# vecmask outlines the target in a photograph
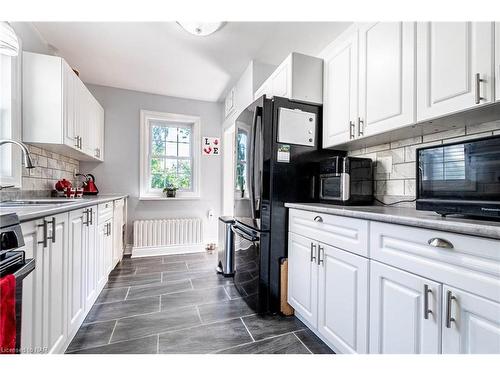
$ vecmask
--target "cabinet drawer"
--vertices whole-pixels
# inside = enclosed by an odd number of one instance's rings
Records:
[[[102,203],[98,205],[98,214],[99,218],[98,222],[101,223],[107,220],[113,216],[113,203],[111,200],[110,202]]]
[[[368,221],[313,212],[294,209],[289,209],[289,231],[338,248],[367,257],[368,255],[368,232],[369,228]]]
[[[461,288],[493,300],[500,301],[500,241],[496,240],[445,232],[377,222],[372,222],[370,230],[370,252],[371,258],[437,281]],[[429,244],[432,239],[445,240],[451,247],[437,247]]]

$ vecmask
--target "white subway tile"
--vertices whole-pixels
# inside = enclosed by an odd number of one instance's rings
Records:
[[[480,124],[468,125],[466,127],[466,133],[469,134],[481,133],[482,132],[500,130],[500,120],[496,121],[488,122]]]
[[[443,139],[465,135],[465,127],[461,127],[459,128],[453,129],[441,132],[434,133],[425,135],[423,137],[423,142],[429,142],[437,140],[441,140]]]

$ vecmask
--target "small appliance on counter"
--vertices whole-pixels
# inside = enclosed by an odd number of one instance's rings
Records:
[[[55,183],[55,195],[53,196],[59,196],[69,198],[81,198],[83,194],[83,189],[81,188],[73,188],[71,181],[69,181],[63,178]]]
[[[83,195],[96,195],[100,192],[95,184],[95,177],[91,174],[78,174],[75,176],[81,176],[84,178],[83,187]]]
[[[330,203],[344,205],[368,205],[373,203],[373,162],[370,158],[365,158],[342,156],[336,156],[321,161],[319,167],[319,201],[326,203]]]
[[[417,176],[417,192],[416,209],[434,211],[442,215],[456,214],[500,219],[500,135],[463,142],[460,142],[417,149],[416,154]]]

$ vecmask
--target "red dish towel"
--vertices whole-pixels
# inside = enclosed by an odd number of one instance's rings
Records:
[[[16,311],[15,307],[16,287],[16,280],[14,275],[9,275],[0,279],[0,354],[15,354],[16,334]]]

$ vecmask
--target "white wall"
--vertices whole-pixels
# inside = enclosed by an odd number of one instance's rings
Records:
[[[212,136],[221,137],[222,108],[220,103],[216,103],[163,96],[96,85],[86,85],[105,110],[105,146],[103,163],[82,162],[80,167],[81,173],[91,173],[95,175],[97,185],[101,193],[110,193],[123,192],[129,194],[129,226],[135,219],[147,219],[177,217],[203,217],[204,238],[205,242],[216,242],[218,217],[221,211],[222,169],[222,158],[201,156],[201,199],[180,201],[142,201],[138,199],[139,193],[140,109],[199,116],[201,117],[201,136]],[[208,221],[207,215],[209,209],[214,210],[214,220]],[[127,242],[132,242],[131,235]]]

